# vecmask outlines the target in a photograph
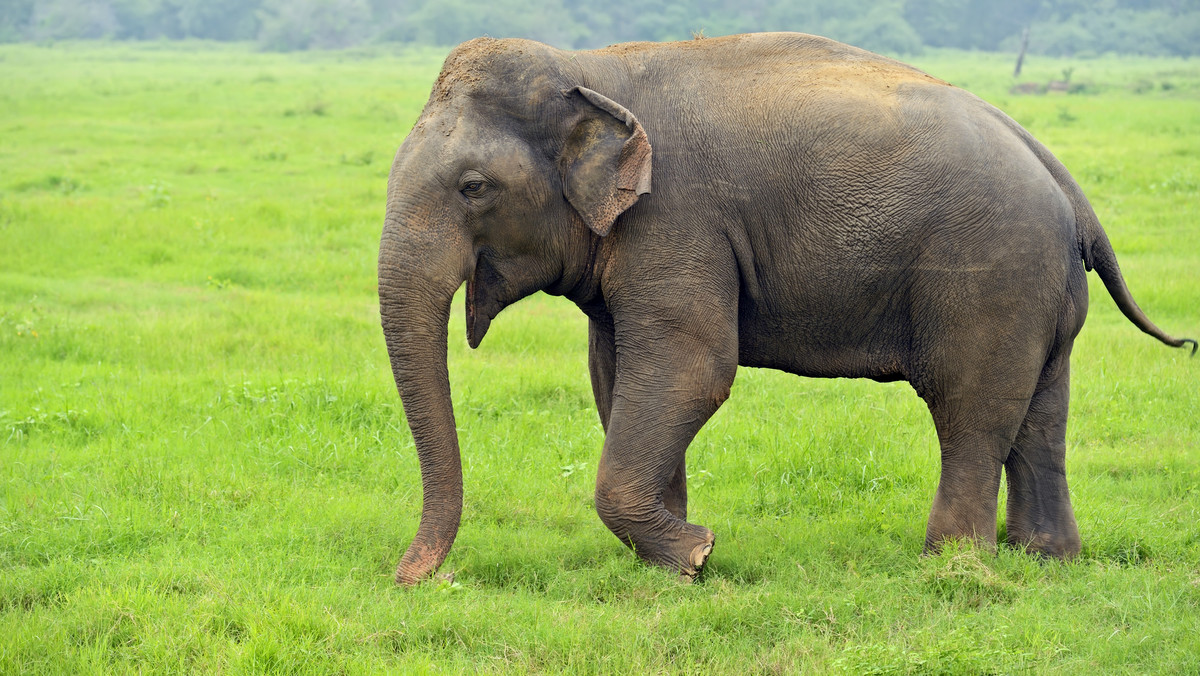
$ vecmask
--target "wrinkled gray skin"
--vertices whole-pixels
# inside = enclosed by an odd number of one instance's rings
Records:
[[[631,44],[572,54],[529,41],[478,39],[452,51],[423,112],[393,161],[379,263],[381,314],[389,356],[420,460],[424,497],[419,531],[397,569],[397,582],[410,585],[437,570],[454,541],[462,509],[462,475],[446,367],[447,326],[451,297],[466,280],[468,341],[475,348],[503,307],[539,290],[568,297],[590,318],[589,364],[597,407],[606,432],[595,492],[596,511],[614,534],[647,560],[694,578],[712,549],[714,532],[686,520],[685,451],[696,433],[728,396],[738,365],[775,368],[803,376],[906,380],[929,405],[941,444],[942,472],[928,521],[926,548],[957,537],[994,545],[1000,471],[1008,476],[1008,542],[1054,557],[1071,557],[1081,548],[1064,472],[1069,356],[1088,309],[1085,270],[1094,268],[1125,315],[1142,330],[1175,347],[1195,342],[1168,337],[1147,319],[1128,293],[1110,243],[1079,188],[1062,165],[1014,121],[980,99],[903,64],[819,37],[779,32],[665,44]]]

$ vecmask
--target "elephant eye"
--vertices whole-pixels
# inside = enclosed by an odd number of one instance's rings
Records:
[[[484,192],[485,186],[485,182],[478,180],[473,180],[465,183],[461,186],[460,191],[464,196],[471,197],[478,197]]]

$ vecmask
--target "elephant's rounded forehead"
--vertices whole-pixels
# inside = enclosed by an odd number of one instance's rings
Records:
[[[433,87],[430,103],[449,100],[463,94],[478,97],[504,95],[516,89],[522,89],[537,81],[546,79],[556,59],[557,49],[530,40],[478,38],[458,46],[449,54]]]
[[[401,173],[410,172],[438,175],[444,181],[457,180],[457,173],[469,168],[480,168],[494,164],[502,159],[516,157],[527,159],[530,152],[512,131],[489,117],[491,111],[482,109],[468,101],[458,105],[447,106],[422,116],[397,155],[393,170]]]
[[[497,135],[496,125],[481,108],[467,97],[458,96],[445,105],[428,107],[415,126],[411,136],[416,137],[417,145],[431,150],[441,157],[461,155],[466,149],[486,143]]]

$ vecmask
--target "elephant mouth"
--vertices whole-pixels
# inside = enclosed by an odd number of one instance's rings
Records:
[[[477,258],[473,272],[467,277],[466,296],[466,329],[468,344],[473,349],[477,348],[486,334],[492,319],[506,306],[497,296],[497,290],[504,288],[504,280],[485,255],[480,254]]]

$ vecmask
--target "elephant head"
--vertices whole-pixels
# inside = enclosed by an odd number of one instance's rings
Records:
[[[378,269],[381,319],[393,373],[419,456],[424,502],[418,531],[397,568],[396,582],[411,585],[438,569],[452,545],[460,522],[463,495],[461,465],[446,364],[447,328],[452,295],[466,281],[466,327],[469,346],[478,347],[491,321],[504,307],[538,290],[574,298],[596,291],[596,253],[618,216],[650,189],[651,150],[646,134],[632,113],[611,99],[583,85],[582,69],[559,51],[534,43],[480,39],[459,46],[448,56],[427,105],[397,153],[391,169]]]

